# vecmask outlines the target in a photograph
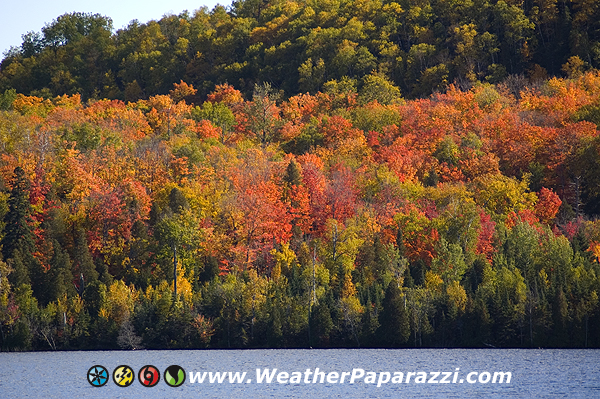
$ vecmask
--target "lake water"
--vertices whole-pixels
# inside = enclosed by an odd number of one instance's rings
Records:
[[[567,397],[600,398],[600,350],[494,350],[437,349],[373,350],[360,349],[356,350],[307,350],[111,351],[11,353],[0,353],[0,398],[106,398],[147,398],[325,398],[342,397],[346,398],[467,397]],[[121,365],[128,365],[137,373],[143,366],[151,364],[162,372],[171,365],[180,365],[186,372],[186,381],[175,389],[166,384],[163,375],[155,387],[145,387],[136,379],[129,387],[118,387],[112,379],[113,370]],[[108,369],[111,378],[104,387],[94,387],[88,383],[87,372],[93,365],[102,365]],[[209,383],[209,372],[247,372],[243,383]],[[433,372],[446,372],[448,383],[415,383],[416,374],[406,383],[407,373],[422,371],[427,380],[440,381],[444,375],[435,376]],[[269,369],[269,373],[276,368],[272,383],[257,383],[257,369]],[[511,383],[492,383],[491,375],[498,371],[511,373]],[[199,377],[207,371],[204,383],[191,383],[190,372]],[[391,383],[395,372],[402,372],[403,378],[401,383]],[[312,374],[306,375],[306,369],[313,373],[317,367],[321,373],[314,384]],[[491,379],[486,383],[469,383],[465,380],[470,372],[478,372],[468,377],[473,381]],[[277,383],[277,372],[286,372],[278,377],[283,383]],[[354,369],[355,383],[349,381]],[[349,372],[341,384],[341,374]],[[364,377],[358,378],[361,373],[359,369],[364,370]],[[303,379],[290,383],[290,378]],[[400,374],[395,374],[397,382]]]

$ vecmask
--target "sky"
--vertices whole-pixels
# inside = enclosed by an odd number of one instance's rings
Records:
[[[142,23],[159,19],[166,14],[178,14],[185,10],[192,12],[204,6],[211,9],[218,3],[227,6],[231,5],[232,0],[111,0],[13,0],[4,2],[0,7],[0,59],[4,58],[4,53],[12,46],[20,46],[22,42],[22,35],[30,31],[40,32],[43,27],[51,22],[61,15],[74,12],[97,13],[112,18],[115,31],[128,25],[130,21],[136,19]]]

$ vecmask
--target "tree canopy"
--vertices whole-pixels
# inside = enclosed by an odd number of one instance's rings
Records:
[[[239,0],[226,7],[204,8],[143,23],[134,20],[126,27],[115,32],[110,18],[96,14],[73,13],[60,16],[37,32],[24,34],[22,44],[8,52],[0,65],[0,93],[12,88],[23,94],[46,97],[79,93],[85,98],[106,98],[133,101],[168,92],[174,84],[182,80],[198,88],[200,97],[207,95],[216,84],[230,83],[249,97],[258,83],[266,82],[289,97],[306,92],[313,94],[336,82],[351,81],[365,93],[360,97],[368,102],[377,94],[380,103],[385,103],[399,90],[409,99],[445,90],[452,82],[468,89],[475,82],[497,83],[515,75],[538,81],[550,76],[577,75],[589,68],[600,68],[600,7],[593,1],[532,0],[528,1],[481,0],[465,1],[431,0],[366,0],[300,1],[278,0],[267,1]]]

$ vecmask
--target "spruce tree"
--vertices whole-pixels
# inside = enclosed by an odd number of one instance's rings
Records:
[[[13,253],[12,257],[9,261],[12,271],[8,276],[10,284],[14,287],[18,287],[24,284],[30,285],[31,283],[28,270],[23,261],[22,256],[20,250],[16,249]]]
[[[388,285],[382,304],[383,309],[379,317],[380,325],[378,331],[379,341],[383,347],[397,347],[407,342],[410,335],[410,328],[408,315],[403,302],[400,290],[395,281],[391,281]]]
[[[5,234],[0,243],[2,247],[2,254],[5,260],[13,258],[15,251],[20,250],[22,256],[26,252],[33,253],[35,245],[33,233],[30,226],[31,220],[31,205],[29,201],[29,192],[30,184],[25,175],[24,171],[20,166],[14,169],[14,176],[12,182],[12,187],[8,201],[8,211],[4,217],[5,227]]]
[[[14,169],[14,176],[11,183],[12,187],[8,201],[8,211],[4,217],[5,227],[5,234],[0,243],[2,247],[2,254],[14,270],[13,274],[10,278],[13,286],[17,287],[23,284],[31,284],[34,294],[43,297],[46,289],[46,274],[40,261],[34,256],[35,248],[34,235],[31,226],[31,205],[29,199],[30,184],[21,166]]]
[[[70,296],[74,294],[74,288],[72,283],[73,277],[71,270],[71,262],[69,256],[66,251],[63,250],[60,244],[57,240],[53,240],[53,246],[54,252],[50,262],[50,300],[56,300],[66,295]]]
[[[311,341],[318,347],[328,347],[330,343],[330,335],[335,326],[331,316],[331,312],[328,305],[324,300],[314,307],[310,316]]]
[[[23,251],[23,262],[27,267],[31,281],[31,287],[36,298],[42,303],[47,303],[49,298],[48,283],[49,276],[39,259],[37,259],[31,251]]]

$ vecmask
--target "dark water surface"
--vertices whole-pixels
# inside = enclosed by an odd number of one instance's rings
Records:
[[[92,398],[96,397],[125,398],[182,398],[186,397],[211,398],[382,398],[511,397],[567,397],[600,398],[600,350],[467,350],[463,349],[377,350],[358,349],[354,350],[308,350],[116,351],[7,353],[0,353],[0,398]],[[121,365],[128,365],[137,373],[144,365],[155,365],[162,373],[170,365],[179,365],[186,370],[186,382],[178,388],[169,388],[161,374],[161,380],[154,388],[145,387],[136,379],[130,387],[119,387],[112,380],[113,369]],[[276,373],[271,383],[256,383],[256,368],[283,371],[290,377],[301,375],[301,383],[278,383]],[[415,375],[411,377],[410,383],[405,383],[407,372],[427,372],[427,381],[434,375],[430,372],[447,372],[456,383],[415,383]],[[109,370],[111,378],[105,386],[97,388],[90,385],[86,376],[88,369],[95,365],[102,365]],[[227,378],[221,383],[208,383],[208,372],[247,372],[243,383],[230,383]],[[465,380],[470,372],[478,372],[470,378],[475,381],[480,377],[484,381],[496,371],[512,372],[511,383],[469,383]],[[337,383],[313,383],[313,375],[306,376],[307,368],[313,373],[317,367]],[[343,372],[352,373],[354,369],[363,369],[365,375],[351,384],[349,374],[341,384],[339,378]],[[395,372],[403,372],[403,383],[382,382],[377,388],[377,380],[387,378],[385,371],[393,378]],[[204,383],[191,383],[190,373],[207,372]],[[365,383],[369,372],[375,372],[375,383]],[[442,380],[443,373],[434,380]]]

